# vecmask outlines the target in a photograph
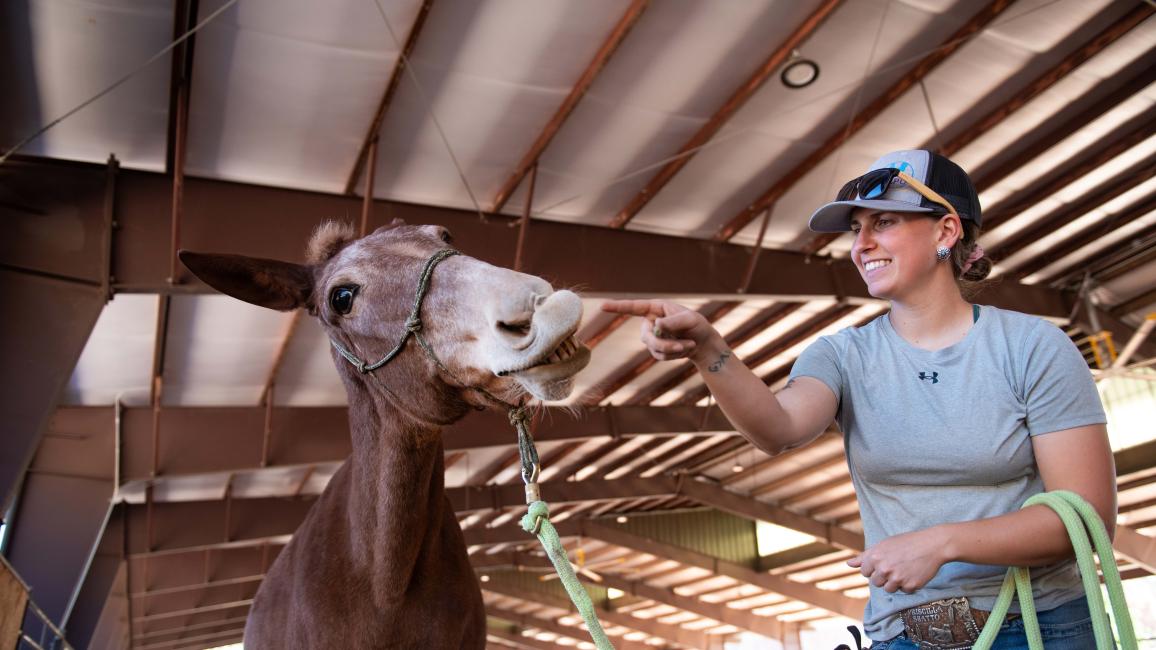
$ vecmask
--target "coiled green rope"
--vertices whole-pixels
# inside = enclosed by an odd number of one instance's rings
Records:
[[[1125,650],[1136,650],[1138,646],[1124,594],[1119,572],[1104,524],[1092,506],[1075,493],[1068,491],[1054,491],[1036,495],[1028,499],[1023,507],[1040,504],[1052,508],[1061,518],[1070,536],[1089,605],[1097,649],[1104,650],[1116,647],[1103,601],[1093,550],[1098,554],[1121,646]],[[993,643],[1007,614],[1013,596],[1018,592],[1029,648],[1033,650],[1043,650],[1043,643],[1032,597],[1029,570],[1025,567],[1011,567],[1007,572],[1001,590],[988,621],[972,650],[989,650]]]

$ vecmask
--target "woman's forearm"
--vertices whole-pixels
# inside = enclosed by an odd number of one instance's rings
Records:
[[[833,395],[829,404],[799,404],[800,408],[790,408],[774,394],[755,373],[733,354],[721,337],[717,337],[697,349],[690,358],[702,376],[707,387],[730,422],[753,444],[765,452],[773,455],[808,441],[822,432],[833,417],[835,405]]]
[[[1066,529],[1057,514],[1046,506],[1035,505],[998,517],[944,525],[946,561],[960,561],[978,564],[1017,566],[1041,566],[1055,563],[1073,556],[1073,549]]]

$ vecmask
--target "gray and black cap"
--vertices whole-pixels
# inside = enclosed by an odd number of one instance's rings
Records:
[[[945,157],[927,150],[906,150],[889,153],[876,160],[867,172],[890,168],[898,169],[922,183],[939,194],[954,207],[962,219],[973,221],[978,226],[981,222],[981,209],[977,193],[967,173],[959,166]],[[896,178],[886,192],[878,198],[866,199],[859,197],[825,204],[813,213],[809,221],[810,230],[818,232],[843,232],[851,229],[850,217],[853,210],[860,207],[893,212],[944,213],[944,208],[913,189],[900,179]]]

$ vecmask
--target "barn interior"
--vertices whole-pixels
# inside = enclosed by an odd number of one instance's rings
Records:
[[[1127,587],[1156,600],[1156,371],[1156,3],[1138,0],[836,0],[713,2],[689,0],[166,0],[17,0],[3,3],[0,120],[0,281],[9,316],[0,320],[0,493],[3,497],[0,589],[28,611],[0,625],[0,639],[17,647],[176,650],[237,644],[260,581],[350,450],[344,389],[327,338],[308,313],[268,311],[215,293],[182,267],[175,254],[184,248],[301,261],[309,235],[324,219],[344,220],[364,234],[395,220],[448,227],[463,253],[580,291],[586,309],[578,336],[593,352],[569,399],[545,404],[533,421],[552,518],[617,648],[827,648],[862,616],[868,582],[844,562],[865,547],[840,432],[833,428],[812,444],[771,457],[735,433],[688,362],[655,362],[639,343],[638,322],[599,311],[605,298],[664,297],[700,311],[772,391],[781,387],[800,352],[820,336],[871,322],[889,307],[868,293],[849,257],[851,237],[812,234],[807,217],[884,151],[934,149],[968,169],[983,202],[984,245],[996,268],[975,302],[1029,313],[1055,322],[1084,353],[1108,413],[1121,504],[1114,547]],[[525,508],[516,441],[503,412],[474,413],[445,431],[445,481],[485,598],[490,648],[593,647],[535,540],[517,524]]]

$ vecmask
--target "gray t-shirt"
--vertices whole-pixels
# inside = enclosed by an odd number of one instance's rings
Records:
[[[790,377],[811,376],[826,384],[839,399],[836,421],[843,432],[850,472],[857,493],[866,542],[869,547],[889,537],[941,524],[993,517],[1017,510],[1028,497],[1044,491],[1029,437],[1107,421],[1084,357],[1060,329],[1037,317],[986,306],[964,340],[943,350],[929,351],[913,347],[894,331],[887,313],[861,328],[849,328],[817,340],[798,357]],[[943,598],[967,596],[975,608],[991,610],[1007,567],[954,562],[944,565],[926,586],[913,594],[889,593],[872,585],[864,623],[869,638],[886,641],[904,631],[898,611]],[[1044,611],[1082,595],[1081,581],[1074,560],[1031,570],[1036,607]]]

